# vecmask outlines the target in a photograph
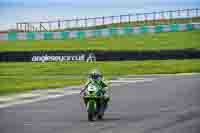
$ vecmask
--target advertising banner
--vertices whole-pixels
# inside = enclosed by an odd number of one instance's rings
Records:
[[[186,50],[171,50],[151,51],[44,51],[24,52],[0,52],[0,61],[7,62],[11,61],[14,62],[85,62],[106,61],[115,61],[136,60],[154,60],[175,59],[191,59],[200,58],[200,50],[184,49]]]

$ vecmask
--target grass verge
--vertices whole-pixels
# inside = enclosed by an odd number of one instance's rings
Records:
[[[139,61],[110,62],[106,62],[86,63],[82,62],[72,63],[62,63],[58,62],[46,63],[0,63],[0,85],[1,83],[0,91],[0,95],[3,95],[13,93],[23,92],[32,90],[37,89],[58,88],[71,85],[80,85],[84,83],[86,79],[87,74],[90,70],[94,68],[98,68],[104,72],[105,78],[111,78],[117,76],[131,74],[160,74],[179,73],[183,73],[200,72],[200,58],[195,60],[175,60]]]
[[[54,51],[59,50],[64,51],[68,51],[85,50],[83,51],[92,50],[101,50],[108,51],[110,50],[115,51],[119,50],[121,51],[125,50],[129,51],[138,50],[144,51],[153,50],[164,50],[185,49],[190,49],[188,48],[199,49],[200,47],[200,39],[199,34],[200,36],[200,30],[195,30],[197,31],[177,32],[171,32],[163,33],[151,34],[149,33],[141,35],[125,35],[121,36],[103,37],[93,38],[83,39],[79,39],[57,40],[43,40],[33,41],[29,40],[25,41],[0,41],[0,52],[11,51],[47,51],[49,50]]]

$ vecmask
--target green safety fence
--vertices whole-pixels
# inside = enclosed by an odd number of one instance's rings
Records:
[[[79,31],[78,33],[77,31],[77,34],[76,38],[81,39],[85,38],[86,33],[83,31]]]
[[[132,27],[125,27],[124,29],[124,33],[127,34],[132,34],[134,31]]]
[[[89,35],[93,37],[100,37],[103,35],[110,36],[115,35],[119,35],[119,33],[126,34],[132,34],[138,31],[133,28],[135,27],[125,27],[119,29],[115,28],[103,29],[99,30],[85,31],[69,32],[71,31],[59,32],[38,32],[30,32],[24,33],[25,35],[25,40],[34,40],[41,39],[41,38],[45,40],[60,39],[67,39],[72,38],[71,34],[75,33],[75,37],[74,35],[73,37],[81,39],[81,38],[85,38]],[[169,31],[169,29],[173,32],[187,30],[200,29],[200,24],[194,24],[188,23],[190,24],[181,24],[183,25],[178,24],[164,25],[159,25],[152,27],[146,26],[138,27],[139,29],[139,33],[143,33],[154,32],[158,33],[161,32]],[[20,36],[15,32],[8,32],[10,33],[5,33],[8,34],[4,37],[5,39],[3,40],[20,40]],[[1,38],[3,38],[2,36]],[[198,26],[195,26],[196,25]],[[37,38],[38,37],[40,38]]]
[[[8,35],[8,40],[17,40],[17,33],[15,32],[9,32]]]
[[[35,40],[36,36],[37,35],[33,32],[28,32],[26,38],[27,36],[27,40]]]
[[[159,25],[155,27],[155,32],[163,32],[163,26],[161,25]]]
[[[69,32],[62,32],[60,33],[61,35],[61,39],[64,39],[62,40],[67,39],[69,38]]]
[[[114,28],[110,28],[112,29],[109,29],[109,35],[118,35],[118,29]]]
[[[102,36],[102,31],[100,30],[96,30],[92,32],[93,37],[98,37]]]
[[[140,32],[143,33],[147,33],[149,30],[150,29],[146,26],[142,26],[141,28],[140,26]]]
[[[53,38],[53,33],[51,32],[44,32],[44,40],[52,40]]]
[[[193,25],[192,24],[188,24],[186,25],[187,29],[187,30],[191,31],[189,30],[193,30]]]
[[[170,27],[172,32],[175,32],[179,31],[179,27],[178,24],[174,24],[170,25]]]

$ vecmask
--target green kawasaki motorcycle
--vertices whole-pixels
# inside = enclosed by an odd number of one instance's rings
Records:
[[[110,99],[109,96],[105,96],[103,91],[104,90],[100,88],[98,84],[94,83],[90,83],[87,87],[85,93],[83,97],[86,107],[88,114],[88,121],[94,121],[96,119],[103,119],[104,113],[107,107],[107,104]]]

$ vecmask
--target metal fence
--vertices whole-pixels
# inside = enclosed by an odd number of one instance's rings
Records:
[[[157,12],[145,13],[128,14],[124,15],[114,16],[106,16],[90,18],[84,17],[86,18],[81,18],[66,20],[46,21],[34,22],[30,22],[16,23],[16,28],[17,32],[39,32],[48,31],[46,32],[53,31],[76,30],[83,30],[95,28],[115,27],[122,26],[135,26],[148,25],[163,24],[182,23],[195,22],[195,21],[200,19],[200,11],[199,7],[194,9],[190,9],[174,10]]]

